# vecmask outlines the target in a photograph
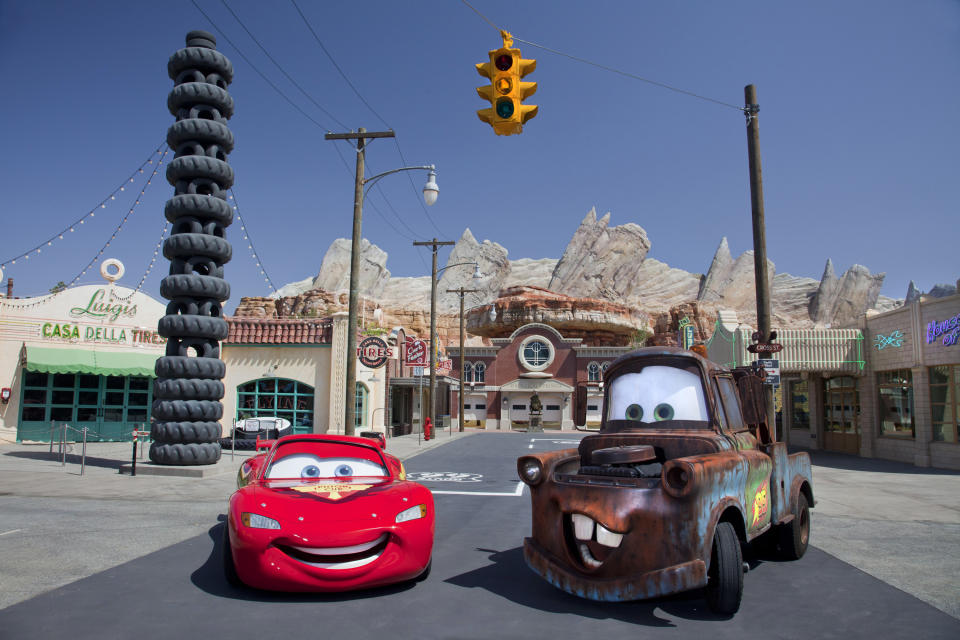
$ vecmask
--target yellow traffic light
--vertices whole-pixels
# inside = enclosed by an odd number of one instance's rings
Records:
[[[521,102],[537,90],[537,82],[522,82],[521,79],[536,69],[535,59],[522,59],[520,50],[512,47],[512,39],[508,33],[501,32],[505,45],[499,49],[489,51],[489,62],[476,64],[476,68],[479,74],[490,79],[490,84],[477,89],[478,95],[491,102],[491,107],[477,111],[478,117],[491,125],[497,135],[510,135],[522,133],[523,124],[537,115],[538,109],[537,105],[525,105]]]

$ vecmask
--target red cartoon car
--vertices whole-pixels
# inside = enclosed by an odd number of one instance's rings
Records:
[[[223,540],[223,561],[226,578],[232,584],[271,590],[329,592],[374,587],[403,581],[425,579],[430,570],[435,524],[433,496],[425,486],[407,480],[401,461],[383,451],[379,441],[360,437],[325,435],[290,435],[260,446],[270,450],[245,461],[238,473],[238,490],[231,496]]]

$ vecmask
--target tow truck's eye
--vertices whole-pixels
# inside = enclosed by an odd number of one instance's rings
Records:
[[[641,421],[643,417],[643,409],[641,405],[635,404],[630,404],[626,410],[625,415],[628,420]]]
[[[314,478],[319,477],[320,472],[319,468],[315,465],[307,465],[302,469],[301,473],[301,477],[306,478]]]
[[[353,470],[351,466],[347,464],[341,464],[336,468],[335,473],[335,477],[348,477],[354,475]]]
[[[654,413],[655,420],[662,421],[673,420],[675,413],[674,409],[669,403],[661,403],[656,406]]]

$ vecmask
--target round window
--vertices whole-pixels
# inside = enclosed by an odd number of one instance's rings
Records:
[[[534,371],[543,371],[553,362],[554,356],[554,350],[552,344],[547,340],[540,336],[530,336],[521,342],[519,353],[521,363],[527,370]]]

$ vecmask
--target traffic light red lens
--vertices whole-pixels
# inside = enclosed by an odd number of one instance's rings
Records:
[[[508,119],[514,114],[514,108],[513,101],[509,99],[500,99],[496,104],[496,111],[499,118]]]
[[[505,54],[501,54],[495,58],[495,65],[498,70],[502,71],[506,71],[510,69],[512,65],[513,61],[512,56]]]

